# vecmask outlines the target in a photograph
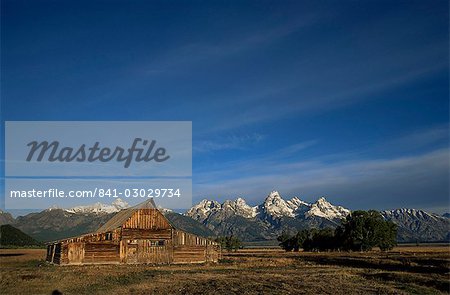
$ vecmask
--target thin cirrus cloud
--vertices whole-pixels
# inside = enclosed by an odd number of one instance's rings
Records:
[[[227,136],[224,136],[218,139],[200,140],[193,143],[193,153],[205,153],[224,150],[234,150],[245,149],[264,140],[265,136],[263,134],[255,133],[248,134],[238,135],[235,134]]]
[[[305,17],[286,22],[276,26],[257,31],[250,31],[245,34],[240,34],[240,37],[230,40],[223,40],[219,42],[188,43],[174,48],[163,55],[143,66],[136,67],[135,71],[142,74],[143,76],[155,74],[173,73],[193,67],[203,63],[217,62],[226,57],[244,53],[253,49],[273,43],[298,31],[312,25],[318,21],[318,16],[305,16]]]
[[[213,182],[219,179],[227,178],[231,175],[237,175],[233,172],[238,170],[240,175],[256,172],[258,173],[262,173],[262,171],[274,171],[273,168],[279,167],[281,163],[286,163],[290,161],[293,156],[317,144],[318,140],[308,140],[294,144],[293,144],[265,154],[246,157],[243,159],[230,161],[221,163],[220,170],[215,170],[210,167],[197,168],[195,173],[203,176],[196,179],[203,183],[210,181]],[[259,169],[263,166],[271,168],[269,169]],[[251,146],[254,142],[248,143],[247,147]]]
[[[287,21],[276,26],[262,29],[258,31],[250,30],[244,33],[240,33],[238,38],[217,41],[201,42],[194,42],[182,44],[169,48],[165,53],[158,55],[151,54],[139,60],[139,63],[132,63],[124,66],[123,75],[116,75],[115,82],[110,80],[104,82],[110,89],[107,94],[103,91],[100,95],[96,94],[94,98],[83,102],[82,108],[100,104],[112,99],[117,95],[125,95],[131,89],[138,85],[146,84],[150,81],[159,80],[171,75],[178,74],[181,72],[191,72],[196,67],[200,65],[208,65],[213,68],[219,63],[228,57],[251,54],[252,50],[263,48],[284,38],[315,23],[320,19],[316,16],[312,15],[291,21]],[[250,97],[247,93],[243,93],[242,97],[239,93],[233,93],[237,96],[231,101],[226,98],[212,99],[212,104],[207,104],[203,107],[196,103],[194,109],[190,102],[187,106],[183,101],[178,104],[180,108],[187,109],[194,115],[201,110],[213,111],[214,109],[223,110],[223,103],[228,105],[250,100],[256,100],[263,94],[253,93],[258,89],[262,88],[260,84],[257,89],[253,89]],[[273,88],[267,91],[274,92]],[[208,95],[208,100],[213,96]],[[281,90],[275,90],[276,93]]]
[[[448,145],[448,125],[439,125],[427,128],[420,128],[385,142],[386,148],[391,151],[395,148],[400,152],[395,155],[365,158],[381,147],[368,146],[366,151],[359,149],[354,152],[326,154],[305,159],[291,158],[290,155],[299,155],[304,150],[319,144],[316,139],[291,145],[269,154],[223,163],[220,169],[196,172],[194,185],[195,189],[194,201],[208,197],[221,201],[225,199],[243,196],[252,204],[259,204],[270,190],[280,190],[285,197],[299,196],[308,201],[314,201],[321,195],[328,195],[331,201],[355,209],[391,209],[401,207],[425,209],[440,213],[447,211],[449,190],[448,182],[449,176],[448,164],[450,159]],[[420,150],[424,145],[428,149],[424,151]],[[220,194],[211,194],[211,192],[220,192]]]
[[[406,28],[397,24],[406,20],[411,16],[397,12],[381,18],[377,21],[346,27],[344,36],[337,31],[336,35],[309,41],[317,24],[333,22],[338,16],[323,11],[315,14],[286,20],[275,25],[262,24],[255,27],[232,27],[228,37],[202,38],[200,42],[194,40],[183,44],[173,44],[162,54],[152,54],[139,60],[139,64],[130,64],[118,84],[124,89],[112,93],[126,92],[136,84],[155,83],[180,73],[189,73],[189,77],[194,77],[193,84],[203,83],[210,78],[220,80],[225,76],[221,70],[224,64],[229,65],[235,70],[237,82],[233,85],[220,86],[211,91],[199,94],[195,92],[195,97],[179,101],[172,107],[179,109],[179,113],[185,114],[185,118],[194,118],[202,123],[196,133],[202,135],[233,130],[242,127],[279,120],[285,117],[328,111],[376,98],[377,93],[399,87],[407,86],[420,79],[442,70],[448,67],[447,40],[433,39],[426,42],[403,42],[397,37],[423,31],[423,23],[413,23]],[[267,67],[258,74],[258,78],[253,80],[249,79],[253,73],[247,73],[248,68],[240,68],[240,60],[252,59],[255,53],[262,52],[271,53],[270,48],[282,48],[286,40],[299,43],[298,48],[288,56],[289,62],[282,67]],[[198,66],[208,68],[208,78],[194,72]],[[176,111],[170,108],[170,115],[160,111],[160,117],[171,116]],[[275,65],[282,59],[279,55],[273,56]],[[105,96],[96,103],[106,100],[110,97]],[[255,65],[265,61],[254,60]],[[180,95],[169,91],[167,95]],[[184,74],[179,77],[186,79]]]
[[[306,83],[299,80],[297,86],[286,86],[283,91],[279,89],[275,95],[269,90],[268,92],[262,93],[257,90],[257,94],[248,94],[249,100],[238,100],[241,104],[259,100],[259,103],[255,106],[239,113],[234,116],[235,120],[224,120],[210,127],[209,132],[215,132],[238,128],[239,127],[279,119],[283,117],[301,114],[307,112],[324,112],[373,99],[375,94],[397,87],[401,87],[439,71],[446,69],[447,65],[446,61],[440,61],[433,64],[424,66],[419,68],[386,74],[380,73],[370,77],[365,76],[354,81],[349,80],[338,86],[327,87],[321,82],[313,83],[313,80]],[[275,96],[282,98],[287,103],[277,103],[273,105]],[[307,87],[302,88],[302,84],[318,85],[316,89]],[[261,103],[264,101],[268,102],[265,104]]]
[[[391,151],[396,149],[399,150],[403,150],[413,148],[418,148],[427,147],[434,144],[438,144],[443,143],[448,145],[449,141],[449,128],[448,124],[439,125],[427,128],[422,128],[411,133],[409,133],[392,140],[388,144],[384,144],[380,148]]]
[[[280,190],[287,197],[299,196],[308,201],[313,201],[322,195],[328,195],[332,202],[346,205],[351,204],[351,209],[391,209],[402,206],[398,200],[403,200],[404,206],[414,207],[423,209],[432,208],[443,213],[447,207],[449,190],[448,183],[448,173],[449,150],[444,148],[414,156],[372,160],[356,160],[348,159],[332,164],[312,160],[305,162],[300,162],[285,164],[274,164],[266,166],[264,162],[258,165],[258,161],[254,162],[253,170],[263,172],[244,177],[239,170],[233,169],[233,174],[239,176],[223,181],[201,183],[196,190],[197,199],[208,197],[221,200],[243,196],[254,204],[259,204],[267,193],[274,189]],[[210,195],[211,191],[220,192],[220,195]],[[222,174],[229,174],[225,170]]]
[[[291,68],[287,67],[283,72],[277,74],[277,79],[269,80],[263,84],[248,84],[234,91],[227,91],[219,96],[214,95],[203,105],[192,111],[197,113],[222,114],[211,121],[207,115],[204,119],[212,122],[199,132],[209,133],[220,132],[260,123],[265,123],[291,116],[331,111],[336,109],[382,97],[382,93],[393,89],[409,87],[415,82],[426,78],[436,73],[447,69],[448,65],[445,50],[446,46],[441,46],[441,40],[431,44],[417,45],[415,50],[398,48],[389,55],[355,56],[350,62],[348,54],[338,55],[333,57],[321,56],[320,50],[307,56],[300,57],[295,66]],[[234,120],[228,119],[231,113]]]
[[[261,134],[257,133],[250,133],[252,134],[236,135],[225,136],[215,140],[203,140],[197,141],[193,143],[193,152],[200,153],[204,153],[223,150],[229,150],[244,149],[257,143],[263,140],[265,136]]]

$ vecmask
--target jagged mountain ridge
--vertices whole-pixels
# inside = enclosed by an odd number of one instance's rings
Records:
[[[44,242],[57,240],[65,238],[72,237],[87,233],[96,231],[99,227],[108,221],[116,213],[89,213],[83,212],[74,213],[58,208],[52,208],[40,212],[27,214],[26,216],[18,216],[12,225],[38,240]]]
[[[448,218],[435,214],[426,212],[422,210],[401,208],[403,209],[400,209],[381,211],[381,213],[386,220],[390,220],[398,225],[398,240],[401,242],[410,242],[439,241],[450,240],[450,222]]]
[[[315,228],[336,227],[344,217],[350,214],[350,210],[340,206],[334,206],[322,197],[312,204],[302,201],[297,196],[289,200],[284,200],[277,191],[273,191],[266,198],[262,204],[252,207],[247,204],[241,197],[233,201],[228,200],[221,204],[216,201],[204,200],[190,209],[185,214],[202,223],[218,235],[234,234],[246,240],[274,239],[284,230],[294,231],[304,228]],[[398,242],[435,241],[450,241],[450,221],[447,217],[415,209],[396,209],[381,211],[382,216],[398,225]]]
[[[203,200],[198,204],[194,206],[186,212],[186,215],[202,222],[207,219],[211,214],[215,214],[219,212],[223,212],[225,216],[236,215],[249,219],[257,217],[261,219],[274,220],[285,217],[296,218],[321,217],[333,221],[339,220],[346,217],[351,211],[340,206],[335,206],[330,203],[323,197],[319,198],[315,203],[310,204],[301,200],[297,196],[289,200],[284,200],[277,191],[272,191],[266,198],[262,204],[253,207],[249,206],[243,198],[238,198],[234,201],[228,200],[221,204],[217,201]]]
[[[46,242],[80,235],[96,231],[102,225],[108,221],[113,215],[121,210],[130,207],[126,202],[117,197],[111,204],[103,204],[98,202],[94,204],[74,207],[65,209],[54,206],[40,212],[28,214],[24,216],[20,216],[11,222],[14,226],[38,240]]]
[[[322,227],[335,227],[339,224],[341,219],[348,215],[351,211],[340,206],[335,206],[331,204],[323,197],[319,199],[314,203],[310,204],[296,197],[285,201],[277,191],[272,191],[265,199],[263,203],[253,207],[248,205],[243,198],[238,198],[234,201],[228,200],[221,204],[216,201],[204,200],[187,211],[185,214],[201,223],[218,235],[228,235],[232,234],[240,237],[245,240],[259,240],[274,239],[284,230],[289,230],[294,231],[300,228]]]
[[[222,203],[216,201],[204,200],[195,205],[184,214],[179,214],[167,209],[161,210],[173,225],[181,229],[207,237],[229,235],[235,235],[246,241],[265,240],[275,239],[284,230],[294,231],[304,228],[316,228],[335,227],[339,224],[341,219],[348,215],[351,211],[340,206],[334,206],[323,197],[312,203],[307,203],[296,197],[284,201],[278,192],[274,191],[267,196],[262,204],[255,206],[248,205],[244,199],[228,200]],[[47,241],[60,239],[94,231],[122,209],[130,207],[126,203],[117,198],[111,205],[98,203],[87,206],[79,206],[67,209],[51,208],[38,213],[33,213],[14,219],[8,212],[0,212],[0,217],[5,216],[8,222],[40,241]],[[402,242],[431,241],[438,241],[449,240],[450,219],[421,210],[409,209],[395,209],[381,212],[385,219],[391,220],[399,226],[398,240]]]
[[[19,229],[40,241],[47,242],[80,235],[96,231],[100,227],[121,210],[130,207],[127,203],[117,198],[111,205],[98,203],[91,205],[81,206],[65,209],[53,207],[40,212],[32,213],[9,220],[9,222]],[[166,209],[161,210],[173,225],[177,228],[203,236],[214,236],[213,232],[203,225],[187,216],[176,213]]]
[[[78,206],[67,209],[62,209],[65,211],[71,213],[103,213],[107,214],[119,212],[120,210],[125,209],[130,207],[128,203],[119,198],[118,198],[113,201],[111,205],[105,204],[98,202],[92,205],[90,205]]]

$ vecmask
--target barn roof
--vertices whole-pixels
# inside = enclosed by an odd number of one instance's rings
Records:
[[[139,209],[157,209],[157,207],[155,203],[151,197],[150,199],[144,202],[130,208],[126,209],[120,211],[110,219],[102,226],[95,232],[99,233],[106,232],[111,231],[121,226],[127,220],[131,217],[133,213],[137,211]]]
[[[117,213],[102,226],[95,232],[90,233],[75,237],[72,237],[54,241],[48,242],[45,244],[50,245],[57,243],[60,243],[64,241],[68,241],[73,239],[85,237],[87,236],[99,234],[111,231],[123,225],[137,210],[142,209],[155,209],[159,210],[156,205],[153,199],[151,198],[143,202],[130,208],[121,210]],[[175,229],[180,230],[175,226],[173,225],[171,221],[166,218],[167,222]],[[188,233],[187,231],[181,230],[181,231]]]

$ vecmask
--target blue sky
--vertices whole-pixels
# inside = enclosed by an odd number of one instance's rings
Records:
[[[420,208],[442,213],[448,211],[449,191],[449,10],[447,1],[81,1],[3,1],[1,11],[1,120],[60,120],[187,120],[193,123],[193,186],[194,202],[204,198],[222,200],[243,196],[252,204],[259,204],[271,190],[279,190],[284,197],[298,196],[307,201],[313,201],[324,194],[332,202],[354,209],[390,209],[400,207]]]

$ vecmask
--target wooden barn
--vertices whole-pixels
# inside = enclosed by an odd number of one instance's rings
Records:
[[[46,261],[61,265],[84,264],[118,264],[122,263],[133,264],[145,263],[154,264],[169,264],[217,262],[221,255],[220,245],[212,240],[182,231],[172,226],[165,216],[157,208],[153,200],[149,200],[134,207],[120,211],[94,233],[87,234],[50,243],[47,246],[47,254]]]

